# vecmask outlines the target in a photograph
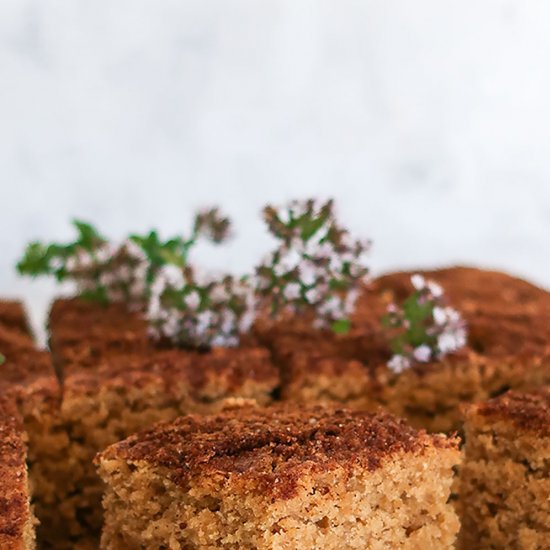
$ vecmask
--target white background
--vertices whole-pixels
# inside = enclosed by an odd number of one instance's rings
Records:
[[[336,196],[342,216],[355,231],[374,238],[373,270],[463,262],[505,268],[550,286],[550,3],[540,0],[375,0],[237,0],[110,1],[0,0],[0,296],[25,296],[37,323],[55,291],[52,283],[19,281],[12,267],[29,238],[66,239],[72,234],[68,222],[74,215],[96,221],[103,232],[116,237],[157,226],[165,236],[187,230],[194,207],[219,203],[236,218],[238,238],[225,250],[203,249],[200,259],[221,268],[246,271],[269,246],[258,213],[264,203],[311,195]]]

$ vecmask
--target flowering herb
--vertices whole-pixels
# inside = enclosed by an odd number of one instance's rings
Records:
[[[161,240],[155,230],[145,235],[132,234],[120,244],[112,244],[91,225],[81,221],[74,221],[74,225],[77,230],[77,239],[67,244],[52,244],[46,245],[40,242],[34,242],[28,245],[23,258],[17,265],[19,273],[36,277],[42,275],[52,275],[60,282],[67,280],[75,282],[79,296],[103,303],[118,302],[126,303],[132,309],[142,309],[148,300],[151,285],[159,269],[166,265],[173,265],[183,268],[187,263],[190,249],[202,238],[221,244],[228,236],[230,224],[229,219],[221,215],[218,209],[214,208],[196,213],[190,238],[176,237],[165,241]]]
[[[181,347],[197,349],[207,349],[213,346],[229,347],[238,345],[240,334],[249,330],[254,319],[255,311],[255,303],[253,290],[246,279],[237,279],[229,275],[217,278],[198,275],[190,265],[182,269],[174,266],[167,266],[161,269],[152,286],[152,291],[147,316],[150,323],[150,333],[156,340],[166,340]]]
[[[52,275],[60,282],[72,276],[70,267],[71,259],[85,254],[93,257],[108,241],[91,225],[79,220],[74,220],[73,224],[77,232],[77,238],[72,242],[65,244],[54,243],[47,245],[37,241],[30,243],[25,250],[24,257],[18,262],[17,267],[20,274],[29,275],[35,277],[43,275]]]
[[[194,244],[199,237],[201,236],[217,244],[225,242],[231,235],[231,223],[229,218],[222,215],[217,207],[200,211],[196,214],[193,227],[193,233],[191,239],[187,241],[189,245]]]
[[[383,321],[384,325],[396,332],[391,341],[391,348],[394,355],[388,363],[390,369],[398,373],[409,368],[416,363],[428,362],[442,357],[463,347],[466,343],[466,325],[458,311],[445,305],[443,290],[439,285],[431,281],[427,281],[423,276],[416,274],[410,278],[415,291],[404,302],[401,307],[391,304],[388,308],[388,312]]]
[[[266,207],[263,212],[265,221],[270,232],[279,242],[277,247],[256,270],[257,279],[256,291],[260,299],[268,303],[273,317],[285,311],[294,312],[313,311],[315,315],[315,326],[321,328],[330,327],[336,332],[346,332],[349,328],[349,316],[353,310],[360,283],[368,273],[368,268],[364,266],[366,253],[370,247],[370,241],[352,239],[348,231],[336,223],[332,199],[324,203],[310,199],[305,201],[294,201],[282,208]]]
[[[150,282],[154,278],[156,269],[166,265],[174,265],[180,267],[187,265],[190,250],[202,239],[218,244],[225,242],[230,238],[231,221],[221,214],[218,208],[212,208],[199,211],[195,216],[191,234],[189,238],[177,237],[162,242],[155,230],[145,235],[132,234],[129,238],[143,250],[152,269],[149,275]]]

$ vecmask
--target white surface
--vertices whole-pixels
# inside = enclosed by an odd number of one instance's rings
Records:
[[[26,241],[33,238],[64,239],[70,235],[68,220],[75,215],[96,221],[105,232],[118,237],[128,229],[143,230],[156,225],[165,235],[187,229],[192,210],[200,204],[220,203],[237,219],[238,240],[225,251],[202,250],[203,260],[220,267],[247,269],[268,245],[257,212],[265,202],[315,194],[335,196],[349,225],[376,240],[371,260],[375,271],[391,267],[466,262],[507,268],[550,286],[550,3],[533,0],[492,0],[440,1],[204,0],[108,1],[1,0],[0,9],[0,295],[25,296],[37,322],[54,292],[51,283],[18,281],[12,268]]]

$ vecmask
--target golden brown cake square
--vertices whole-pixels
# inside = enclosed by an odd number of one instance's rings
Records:
[[[525,281],[502,273],[474,268],[457,267],[423,272],[425,277],[441,285],[449,302],[465,318],[469,332],[468,345],[459,351],[430,363],[420,363],[400,373],[393,372],[387,364],[391,356],[389,339],[380,321],[390,303],[401,303],[412,293],[411,272],[394,273],[377,278],[367,285],[359,298],[351,332],[345,336],[306,328],[302,319],[259,328],[259,337],[272,351],[282,372],[281,396],[289,401],[310,402],[336,402],[367,409],[380,405],[407,419],[414,425],[435,432],[461,429],[461,406],[498,395],[511,388],[528,390],[550,382],[550,293]]]
[[[460,509],[462,522],[461,543],[463,549],[477,548],[481,549],[510,548],[521,550],[542,550],[550,547],[550,387],[529,393],[510,392],[486,402],[468,407],[466,417],[465,430],[466,436],[465,457],[460,476]]]
[[[23,306],[19,301],[9,300],[0,300],[0,326],[16,330],[22,333],[29,335],[30,331],[25,311]]]
[[[23,423],[14,400],[6,396],[0,395],[0,549],[5,550],[31,550],[36,547],[35,532],[36,520],[32,511],[26,461],[27,454],[26,441],[26,435],[23,428]]]
[[[67,434],[61,421],[60,412],[61,390],[48,353],[38,350],[30,334],[23,309],[20,304],[11,302],[0,302],[0,351],[5,357],[5,362],[0,367],[0,394],[14,400],[17,407],[28,442],[27,459],[31,484],[33,488],[33,506],[40,523],[38,527],[38,538],[42,541],[43,547],[57,547],[58,538],[64,530],[58,511],[59,495],[65,493],[66,473],[64,462],[68,446]]]
[[[418,431],[388,415],[318,407],[300,409],[284,407],[266,408],[243,407],[204,417],[189,414],[169,423],[162,423],[112,446],[98,455],[99,472],[108,486],[104,500],[105,518],[101,547],[106,550],[138,548],[225,548],[229,549],[318,548],[326,549],[453,548],[459,523],[452,506],[448,503],[454,468],[460,456],[455,439]]]
[[[117,306],[104,307],[80,300],[55,302],[50,319],[50,340],[52,351],[63,380],[62,417],[71,441],[68,455],[71,487],[63,502],[68,522],[73,526],[77,538],[97,536],[101,525],[101,502],[102,486],[92,462],[96,453],[109,445],[161,420],[169,420],[188,412],[215,412],[226,398],[237,397],[254,399],[260,404],[268,404],[279,383],[278,371],[273,365],[268,351],[260,347],[217,348],[204,353],[155,346],[148,340],[146,323],[137,315]]]

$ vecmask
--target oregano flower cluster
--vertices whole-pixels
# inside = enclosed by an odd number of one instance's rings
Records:
[[[214,346],[237,346],[242,334],[249,331],[257,315],[268,313],[275,319],[290,315],[308,314],[316,328],[342,333],[347,331],[358,294],[369,273],[366,260],[370,247],[369,240],[352,238],[349,231],[337,221],[333,201],[308,200],[291,202],[281,207],[265,206],[263,213],[267,228],[276,241],[275,249],[254,269],[253,275],[240,276],[202,272],[191,260],[190,251],[202,240],[217,244],[225,242],[231,234],[231,221],[216,208],[199,211],[194,217],[189,236],[162,240],[155,230],[143,235],[132,234],[117,243],[112,243],[87,222],[75,221],[76,237],[71,243],[30,243],[17,267],[21,274],[33,276],[49,275],[60,281],[73,281],[79,296],[103,303],[121,302],[131,310],[138,310],[148,319],[151,338],[187,348],[204,349]],[[466,326],[458,312],[446,305],[441,287],[419,275],[413,275],[413,293],[401,306],[391,305],[383,321],[388,330],[393,356],[388,365],[394,372],[401,372],[415,364],[431,361],[462,347],[466,340]]]
[[[445,304],[443,289],[435,282],[427,280],[421,275],[416,274],[411,277],[411,282],[414,290],[401,306],[391,304],[383,321],[386,326],[395,333],[390,343],[393,355],[388,364],[389,368],[398,374],[417,363],[426,363],[462,348],[466,343],[466,325],[459,312]]]
[[[364,258],[370,247],[370,241],[353,239],[347,230],[339,225],[336,220],[332,201],[322,202],[309,200],[305,201],[294,201],[281,208],[267,206],[264,210],[264,218],[270,232],[278,240],[278,245],[256,269],[256,291],[259,297],[268,302],[271,314],[276,317],[283,312],[299,313],[306,311],[314,311],[315,326],[319,328],[331,327],[338,332],[345,332],[349,327],[349,316],[353,310],[360,283],[368,273]]]
[[[238,345],[240,334],[246,332],[250,329],[255,317],[255,301],[251,286],[246,279],[238,279],[230,275],[216,277],[209,274],[199,273],[191,266],[181,269],[168,266],[163,268],[153,284],[147,315],[150,325],[150,333],[154,339],[176,342],[184,347],[205,348],[212,346],[220,346],[229,347]]]
[[[66,278],[75,281],[78,295],[104,303],[119,302],[126,303],[131,310],[138,310],[142,308],[147,296],[147,276],[149,272],[149,263],[146,255],[140,247],[130,239],[126,239],[120,245],[113,245],[107,242],[103,243],[95,249],[89,251],[79,248],[74,256],[69,257],[65,265]]]
[[[230,276],[222,276],[215,286],[213,280],[200,286],[192,275],[193,269],[189,263],[189,252],[201,239],[221,243],[228,239],[230,231],[230,220],[221,214],[217,208],[200,211],[196,214],[189,238],[176,237],[162,242],[155,230],[145,235],[132,234],[120,243],[111,243],[90,224],[80,221],[73,222],[77,232],[76,240],[66,244],[34,242],[28,245],[23,258],[16,266],[21,274],[33,276],[52,275],[59,281],[72,281],[76,286],[76,293],[81,297],[106,304],[115,302],[124,303],[130,310],[155,311],[154,305],[158,300],[158,289],[166,278],[165,270],[169,268],[181,274],[182,287],[178,289],[172,284],[168,293],[171,300],[164,296],[161,304],[171,304],[171,318],[175,315],[175,304],[179,307],[181,318],[192,315],[193,310],[186,306],[187,302],[174,300],[178,290],[183,295],[195,287],[202,292],[202,310],[206,309],[214,304],[219,308],[222,302],[206,299],[208,293],[222,287],[231,293]],[[204,328],[204,314],[198,327],[204,329],[202,335],[188,323],[182,323],[191,330],[187,337],[182,331],[163,330],[163,320],[157,316],[152,316],[152,333],[171,337],[175,344],[194,347],[200,347],[218,342],[214,335],[217,326]],[[228,300],[228,305],[239,312],[238,297]],[[231,332],[227,329],[230,315],[225,315],[223,327],[225,332]]]
[[[78,234],[73,242],[63,244],[34,242],[28,245],[23,258],[17,265],[19,273],[32,276],[53,275],[59,282],[68,281],[75,283],[77,295],[85,298],[104,303],[123,302],[132,310],[144,310],[149,299],[150,288],[157,275],[160,268],[167,265],[173,265],[182,268],[186,265],[189,250],[202,238],[218,243],[222,242],[227,238],[230,224],[228,218],[222,216],[217,209],[202,210],[196,215],[190,237],[186,239],[178,236],[162,242],[155,230],[145,235],[132,234],[120,243],[111,243],[90,224],[79,220],[72,222]]]
[[[76,240],[62,244],[57,243],[45,244],[39,241],[28,244],[23,259],[16,265],[20,274],[34,276],[53,275],[58,282],[69,281],[75,283],[77,295],[100,302],[126,302],[132,310],[145,300],[145,283],[148,266],[144,251],[129,238],[117,245],[112,244],[90,224],[76,219],[73,224],[77,232]]]

